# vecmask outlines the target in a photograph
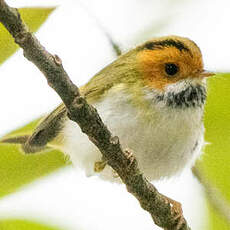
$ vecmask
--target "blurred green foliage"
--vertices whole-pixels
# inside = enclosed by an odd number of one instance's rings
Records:
[[[211,185],[216,187],[220,191],[223,196],[229,203],[225,205],[230,205],[230,136],[230,74],[217,74],[216,76],[208,80],[208,96],[207,103],[205,109],[205,116],[204,116],[206,132],[205,133],[205,139],[208,144],[206,145],[204,153],[201,158],[197,163],[197,166],[204,175]],[[210,230],[225,230],[230,229],[230,223],[228,223],[222,218],[220,213],[209,204],[209,210]]]
[[[219,74],[208,82],[209,89],[205,115],[205,121],[206,133],[205,138],[206,142],[210,143],[205,148],[205,153],[202,157],[202,168],[208,178],[213,184],[213,185],[218,187],[226,199],[230,202],[230,181],[229,177],[230,173],[230,74]]]
[[[209,201],[208,202],[207,204],[208,208],[208,226],[206,230],[229,230],[230,228],[230,223],[228,223],[224,217],[215,209]]]
[[[20,147],[16,145],[0,144],[0,173],[1,177],[0,184],[0,198],[10,193],[14,192],[23,185],[24,185],[59,168],[64,166],[65,162],[63,154],[57,151],[51,150],[43,154],[33,155],[25,155],[20,151]],[[19,11],[24,22],[25,21],[31,32],[35,32],[45,21],[50,14],[55,8],[21,8]],[[0,230],[57,230],[57,228],[47,226],[29,221],[7,219],[9,220],[0,220]],[[19,48],[18,47],[11,36],[4,27],[0,23],[0,65]],[[7,135],[22,135],[30,133],[34,128],[38,122],[37,120]]]
[[[46,226],[46,225],[33,222],[32,221],[22,220],[7,219],[5,220],[0,220],[0,230],[60,230],[60,228]]]
[[[25,21],[27,25],[31,32],[34,32],[38,30],[38,29],[45,21],[50,14],[55,8],[20,8],[19,11],[23,20],[24,21]],[[0,24],[0,65],[18,49],[18,45],[16,45],[13,38],[12,37],[2,24]]]
[[[60,152],[55,150],[50,150],[40,154],[30,154],[26,155],[22,153],[19,145],[7,144],[0,143],[0,173],[1,177],[0,184],[0,197],[16,191],[21,186],[28,183],[57,169],[65,165],[64,155]],[[24,127],[17,130],[6,136],[11,136],[24,135],[32,132],[32,131],[38,122],[37,120],[30,123]]]
[[[56,169],[61,167],[65,165],[64,157],[62,153],[52,150],[48,151],[44,154],[32,155],[24,155],[20,150],[19,146],[14,145],[0,144],[0,173],[1,177],[0,184],[0,197],[16,191],[19,187],[28,183],[34,180],[39,177],[46,175]],[[22,18],[26,23],[30,30],[30,31],[35,32],[44,22],[50,14],[55,8],[23,8],[19,10]],[[9,33],[8,33],[1,23],[0,26],[0,64],[4,61],[11,55],[15,52],[18,47]],[[22,135],[26,134],[31,133],[33,129],[39,121],[37,120],[15,131],[8,135]]]

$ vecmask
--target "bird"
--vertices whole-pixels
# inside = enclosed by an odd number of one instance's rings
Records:
[[[191,168],[197,158],[202,153],[202,148],[205,144],[203,118],[206,99],[206,78],[215,74],[205,70],[200,48],[191,40],[187,38],[173,35],[151,39],[123,54],[91,78],[89,82],[80,88],[81,95],[96,108],[103,121],[114,135],[119,137],[121,145],[131,149],[138,162],[139,168],[149,180],[154,181],[180,174],[186,168]],[[116,174],[103,158],[98,149],[89,141],[87,136],[83,134],[77,124],[68,118],[66,107],[62,104],[40,122],[31,135],[7,138],[2,141],[4,142],[21,144],[23,151],[28,154],[43,151],[47,148],[56,148],[68,155],[75,166],[83,169],[87,176],[97,175],[102,179],[114,182],[120,181]]]
[[[141,172],[151,181],[155,181],[181,174],[186,169],[190,169],[200,155],[205,144],[204,135],[205,130],[203,124],[204,108],[207,94],[206,79],[216,74],[205,70],[201,51],[197,44],[188,38],[173,35],[151,39],[121,55],[117,59],[93,76],[80,90],[81,95],[92,105],[96,108],[100,116],[113,135],[119,137],[120,142],[123,147],[128,147],[127,151],[133,154],[137,160]],[[31,135],[18,136],[2,138],[1,142],[7,143],[20,144],[23,152],[27,154],[41,153],[50,148],[58,149],[68,156],[75,166],[82,169],[87,176],[98,175],[101,179],[113,182],[122,182],[118,176],[108,164],[96,147],[81,130],[76,123],[69,119],[65,105],[61,104],[47,116],[41,120]],[[180,203],[166,196],[161,195],[170,205],[172,213],[176,213],[177,229],[183,224],[182,208]]]

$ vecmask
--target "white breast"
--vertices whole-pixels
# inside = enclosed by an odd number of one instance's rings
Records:
[[[169,177],[182,171],[186,166],[190,167],[200,152],[204,143],[203,136],[204,130],[202,122],[202,108],[175,109],[157,106],[152,106],[153,119],[149,121],[143,121],[142,116],[142,112],[135,107],[128,103],[129,96],[125,94],[119,93],[119,96],[114,97],[113,91],[101,102],[94,104],[105,123],[114,135],[118,136],[123,147],[131,149],[137,158],[140,168],[149,180],[156,180],[165,177]],[[83,168],[88,176],[95,174],[94,169],[94,163],[101,160],[101,154],[93,144],[89,141],[87,136],[81,132],[78,126],[73,121],[67,121],[63,131],[65,137],[63,151],[69,155],[74,165]],[[110,167],[106,165],[106,168],[99,174],[103,179],[114,180],[114,174]]]

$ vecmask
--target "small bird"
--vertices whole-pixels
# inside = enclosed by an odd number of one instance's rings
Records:
[[[81,93],[97,110],[102,119],[112,133],[119,137],[123,147],[129,147],[137,159],[140,169],[149,180],[157,180],[170,177],[179,173],[186,167],[191,167],[201,151],[204,141],[203,111],[206,98],[206,78],[215,74],[204,70],[202,55],[198,46],[190,39],[177,36],[167,36],[150,40],[122,55],[116,60],[96,74],[87,84],[80,88]],[[112,181],[117,181],[118,179],[113,171],[107,164],[98,150],[81,131],[77,124],[67,118],[66,107],[62,104],[41,121],[32,135],[5,139],[4,142],[21,143],[25,153],[33,153],[43,151],[47,146],[60,149],[69,156],[74,165],[83,169],[88,176],[98,174],[101,178]]]

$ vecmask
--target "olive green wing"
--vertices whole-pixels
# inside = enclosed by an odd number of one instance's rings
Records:
[[[134,51],[131,51],[126,54],[121,56],[115,61],[106,67],[93,77],[87,84],[80,88],[81,95],[85,97],[89,103],[93,104],[97,101],[101,99],[114,85],[121,83],[127,83],[131,84],[135,81],[138,74],[134,65],[135,62],[132,60],[135,56],[132,55]],[[47,143],[54,141],[51,145],[55,145],[55,139],[60,133],[63,127],[65,122],[68,118],[66,109],[63,103],[58,107],[46,117],[44,118],[31,135],[16,137],[12,137],[1,140],[6,143],[11,143],[22,144],[22,148],[25,153],[33,153],[38,152],[47,147]]]

